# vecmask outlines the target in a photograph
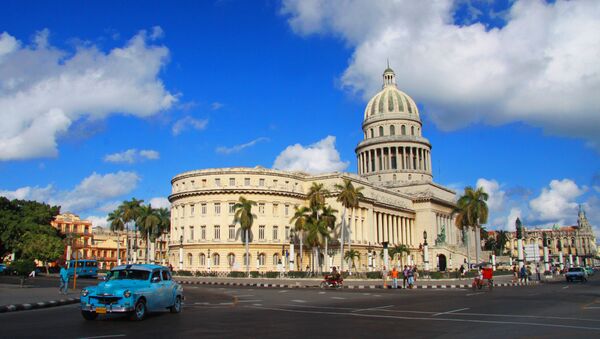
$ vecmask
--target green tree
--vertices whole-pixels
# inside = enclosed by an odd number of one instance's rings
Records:
[[[409,248],[405,245],[404,244],[400,244],[393,247],[388,250],[388,253],[392,260],[399,260],[400,262],[400,266],[404,265],[403,264],[403,259],[404,255],[408,255],[410,252]]]
[[[312,268],[313,274],[318,265],[320,256],[319,256],[321,247],[325,245],[326,239],[330,238],[328,226],[328,222],[326,219],[318,218],[318,209],[308,209],[311,211],[305,217],[306,222],[305,226],[307,231],[306,240],[308,246],[313,250],[312,259]]]
[[[123,220],[123,211],[121,208],[117,208],[117,209],[109,213],[107,220],[109,222],[111,231],[116,232],[117,236],[117,264],[121,264],[120,249],[120,234],[125,228],[125,224]]]
[[[505,252],[505,248],[506,244],[509,240],[508,233],[509,232],[504,230],[500,230],[496,232],[496,240],[498,247],[500,256],[501,254],[502,256]]]
[[[149,263],[150,261],[150,244],[151,234],[158,226],[161,222],[161,220],[156,209],[152,208],[151,204],[146,205],[140,205],[140,213],[138,217],[136,222],[142,237],[146,242],[146,262]]]
[[[344,255],[344,259],[348,261],[352,268],[356,271],[356,269],[355,260],[358,259],[360,260],[360,255],[359,251],[350,249],[351,250],[346,251]]]
[[[170,232],[171,219],[170,210],[166,208],[160,208],[156,211],[160,221],[158,225],[154,228],[151,235],[151,239],[155,244],[155,250],[157,247],[157,242],[160,237],[164,234]],[[161,243],[161,248],[159,248],[159,253],[163,254],[162,241]]]
[[[344,236],[346,225],[346,209],[352,209],[352,211],[359,206],[360,199],[364,197],[362,193],[363,187],[354,187],[350,179],[344,179],[342,184],[336,184],[335,187],[338,191],[337,200],[342,204],[344,208],[342,217],[341,236],[341,253],[344,253]],[[351,250],[351,232],[348,232],[348,249]],[[340,263],[340,270],[343,271],[344,261],[343,257]],[[351,216],[351,220],[354,218]]]
[[[131,201],[123,201],[121,205],[117,208],[122,210],[122,215],[123,221],[127,226],[130,222],[134,222],[134,247],[133,245],[134,252],[133,261],[136,262],[137,256],[137,226],[136,222],[139,217],[141,212],[141,207],[144,200],[138,200],[133,197]],[[128,260],[133,257],[129,254],[130,252],[131,246],[128,245]],[[127,227],[127,233],[129,233],[128,225]]]
[[[235,213],[234,216],[234,223],[239,223],[243,234],[243,239],[245,244],[245,248],[246,274],[249,278],[250,274],[250,270],[249,263],[250,265],[249,254],[249,245],[250,231],[252,227],[254,220],[255,216],[252,212],[252,206],[256,206],[256,202],[246,199],[242,196],[240,196],[238,202],[234,206]]]
[[[62,240],[57,236],[46,234],[27,233],[24,237],[22,252],[22,257],[43,262],[48,274],[48,264],[49,262],[58,260],[64,253],[65,246]]]
[[[303,270],[303,246],[304,232],[306,231],[307,217],[310,211],[309,207],[303,206],[296,206],[295,209],[294,214],[290,221],[294,226],[294,231],[298,234],[300,245],[300,255],[299,270]]]
[[[476,252],[476,262],[479,263],[480,259],[480,231],[481,225],[486,224],[487,222],[489,210],[486,202],[489,196],[483,189],[482,187],[475,189],[469,186],[465,187],[463,195],[458,199],[456,211],[458,214],[456,224],[467,229],[470,227],[474,228],[476,234],[475,238],[477,243],[475,244]],[[466,249],[469,250],[468,244]]]
[[[20,286],[23,287],[25,281],[28,276],[36,267],[34,261],[31,259],[25,259],[21,258],[16,260],[12,262],[10,266],[10,270],[14,271],[20,278]]]

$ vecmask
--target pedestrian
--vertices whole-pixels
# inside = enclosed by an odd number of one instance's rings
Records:
[[[59,289],[59,293],[64,294],[66,295],[68,292],[69,274],[67,269],[63,266],[62,265],[60,271],[59,276],[60,282]]]
[[[465,269],[464,265],[461,265],[459,270],[460,274],[460,277],[463,278],[464,278],[465,274]]]
[[[391,272],[390,271],[390,275],[392,279],[392,288],[397,289],[398,287],[398,275],[399,273],[396,267],[394,266]]]
[[[525,283],[527,273],[526,269],[527,268],[523,265],[520,270],[520,281],[521,283]]]
[[[527,269],[525,278],[526,280],[526,284],[528,284],[530,280],[530,276],[532,275],[532,271],[530,266],[528,266]]]
[[[173,272],[173,267],[170,263],[169,265],[168,268],[169,266],[169,271],[172,272]]]
[[[404,265],[403,274],[403,288],[405,288],[407,287],[408,275],[408,269],[407,265]]]
[[[535,269],[536,270],[537,280],[540,281],[541,281],[541,275],[540,271],[539,264],[538,264]]]
[[[413,283],[417,281],[418,276],[419,276],[417,268],[417,265],[414,265],[413,268]]]
[[[408,269],[408,274],[407,272],[408,278],[408,288],[412,289],[414,285],[414,271],[410,266]]]

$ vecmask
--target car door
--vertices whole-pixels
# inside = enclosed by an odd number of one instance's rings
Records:
[[[162,298],[163,292],[162,280],[160,270],[154,270],[151,275],[150,282],[149,294],[147,298],[147,304],[150,309],[158,309],[162,307],[163,302]],[[155,280],[158,279],[158,281]]]
[[[162,270],[162,276],[164,291],[163,289],[164,303],[164,307],[169,307],[173,305],[174,303],[173,282],[171,278],[170,272],[167,270]]]

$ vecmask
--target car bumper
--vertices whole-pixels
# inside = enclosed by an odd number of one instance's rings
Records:
[[[81,306],[81,310],[84,311],[97,312],[96,309],[99,308],[104,308],[106,311],[106,313],[121,313],[132,312],[135,308],[131,306],[111,305],[102,305],[83,304],[82,302]]]

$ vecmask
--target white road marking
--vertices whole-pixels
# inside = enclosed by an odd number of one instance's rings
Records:
[[[117,334],[115,335],[107,335],[101,336],[83,337],[79,339],[89,339],[106,338],[123,337],[127,336],[124,334]]]
[[[436,321],[461,322],[470,323],[479,323],[511,325],[518,325],[533,326],[557,328],[567,328],[587,330],[600,331],[600,327],[590,327],[570,325],[564,325],[549,323],[518,322],[512,321],[496,321],[472,319],[461,319],[451,318],[413,317],[372,314],[341,312],[314,311],[294,309],[290,309],[271,307],[255,307],[265,310],[281,311],[295,313],[315,314],[336,315],[346,315],[356,317],[374,318],[395,319],[411,320]]]
[[[483,294],[485,292],[478,292],[476,293],[471,293],[467,294],[467,296],[471,296]]]
[[[371,295],[371,293],[363,293],[363,295],[367,295],[365,296]]]
[[[381,297],[381,295],[372,295],[375,297]]]
[[[317,293],[320,294],[322,295],[327,293],[322,291]]]
[[[331,299],[343,300],[347,299],[344,297],[331,297]]]
[[[195,302],[194,305],[208,305],[211,303],[205,302]]]
[[[292,302],[301,303],[306,303],[306,301],[305,300],[301,300],[295,299],[297,300],[291,300]]]
[[[584,307],[584,309],[600,309],[600,307]]]
[[[262,306],[262,304],[260,304],[256,303],[258,304],[253,304],[253,306]]]
[[[387,308],[395,306],[393,305],[385,305],[387,306],[374,307],[370,308],[360,309],[352,311],[353,312],[358,312],[374,310],[381,310]]]
[[[263,300],[259,300],[257,299],[255,300],[239,300],[236,302],[241,303],[255,302],[259,302]]]
[[[277,293],[285,293],[289,291],[287,290],[282,290]]]
[[[566,289],[570,287],[569,286],[566,286],[562,287],[562,289]]]
[[[239,298],[244,297],[250,297],[255,295],[237,295],[235,296]]]
[[[219,303],[219,305],[233,305],[233,303],[231,302],[221,302],[223,303]]]
[[[434,317],[441,315],[446,314],[454,313],[470,309],[468,308],[463,308],[459,309],[453,310],[450,311],[437,313],[432,315]]]

